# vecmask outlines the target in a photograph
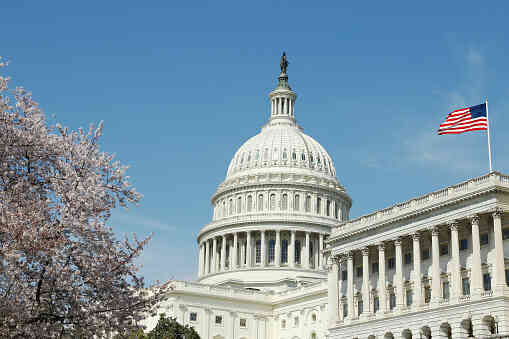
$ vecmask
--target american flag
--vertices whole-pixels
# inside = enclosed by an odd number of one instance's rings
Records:
[[[448,114],[446,120],[442,123],[437,131],[439,135],[448,134],[458,134],[471,131],[482,130],[487,130],[488,128],[487,114],[486,103],[456,110]]]

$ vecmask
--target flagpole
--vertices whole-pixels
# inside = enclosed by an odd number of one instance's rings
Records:
[[[488,142],[489,161],[490,173],[493,172],[492,163],[492,154],[491,150],[490,133],[490,126],[488,112],[488,102],[487,98],[485,102],[486,106],[486,113],[488,128],[487,130]]]

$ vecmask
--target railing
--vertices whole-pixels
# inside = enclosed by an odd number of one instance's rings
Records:
[[[416,210],[424,208],[469,193],[477,191],[484,188],[497,185],[509,188],[509,176],[496,172],[488,174],[430,193],[392,206],[376,212],[365,215],[341,224],[333,230],[332,237],[339,236],[343,236],[353,232],[359,231],[367,226],[396,217],[411,213]]]

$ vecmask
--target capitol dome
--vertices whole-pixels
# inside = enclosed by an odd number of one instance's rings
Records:
[[[213,209],[212,221],[201,229],[197,238],[200,250],[198,274],[198,280],[205,284],[234,286],[252,289],[277,290],[300,283],[311,283],[326,279],[325,262],[323,255],[324,244],[333,227],[339,223],[348,220],[351,200],[343,186],[338,181],[333,161],[322,145],[302,131],[295,118],[294,106],[297,97],[289,85],[286,70],[286,58],[284,54],[281,60],[281,71],[276,88],[270,92],[270,118],[257,135],[248,139],[235,153],[228,167],[226,177],[211,198]]]

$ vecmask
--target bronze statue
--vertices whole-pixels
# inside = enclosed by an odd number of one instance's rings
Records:
[[[285,52],[283,52],[280,63],[281,72],[282,74],[286,74],[286,71],[289,63],[288,62],[286,58],[286,56]]]

